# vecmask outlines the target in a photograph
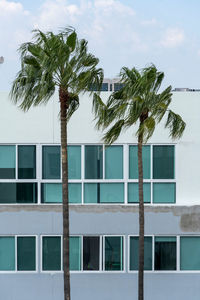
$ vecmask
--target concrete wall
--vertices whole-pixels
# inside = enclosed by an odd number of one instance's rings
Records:
[[[120,234],[126,236],[125,251],[126,255],[125,266],[125,272],[115,273],[72,273],[71,278],[72,300],[84,299],[85,300],[102,299],[106,300],[137,299],[137,273],[128,273],[127,266],[128,252],[127,235],[138,233],[138,210],[136,207],[116,206],[109,205],[105,207],[98,206],[71,206],[70,211],[71,234]],[[39,207],[34,205],[26,206],[12,206],[0,206],[0,234],[34,234],[39,236],[43,234],[62,234],[62,227],[61,206],[57,205]],[[63,284],[62,273],[50,272],[52,273],[42,273],[39,269],[37,273],[28,273],[4,274],[0,273],[0,291],[1,299],[12,300],[42,300],[46,299],[55,300],[63,300]],[[165,235],[169,235],[173,234],[177,235],[200,234],[200,206],[196,207],[165,207],[161,206],[153,207],[148,206],[145,210],[145,234]],[[145,300],[175,300],[180,299],[187,300],[191,298],[194,300],[199,300],[200,288],[199,284],[200,276],[200,272],[156,272],[150,271],[145,273]],[[38,264],[41,265],[40,258],[40,239],[38,239]]]

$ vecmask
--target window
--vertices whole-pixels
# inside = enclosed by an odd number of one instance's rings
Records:
[[[0,237],[0,271],[8,271],[15,270],[15,237],[11,237],[5,236],[7,237]]]
[[[69,179],[81,179],[81,146],[68,146],[68,173]]]
[[[139,187],[138,183],[128,183],[128,203],[139,203]],[[143,185],[143,189],[144,203],[150,203],[151,201],[151,184],[149,183],[144,183]]]
[[[124,85],[121,83],[114,83],[114,91],[119,91]]]
[[[176,187],[175,183],[154,183],[153,186],[153,203],[175,203],[176,195]]]
[[[200,270],[200,237],[196,237],[188,236],[186,237],[180,237],[180,269],[183,270]]]
[[[87,203],[124,203],[124,184],[122,183],[86,183],[84,186],[84,202]]]
[[[0,271],[35,271],[36,269],[36,237],[30,236],[1,236],[0,239]]]
[[[144,183],[143,187],[144,191],[144,203],[176,203],[176,193],[175,172],[175,158],[174,154],[175,152],[174,145],[144,145],[142,149],[143,161],[143,175]],[[138,150],[137,145],[130,145],[129,148],[129,171],[128,194],[128,203],[139,203],[138,178]],[[150,164],[152,159],[152,165]]]
[[[105,236],[104,239],[104,270],[107,271],[121,271],[124,269],[123,262],[123,251],[124,253],[123,246],[123,237],[119,236]]]
[[[60,146],[43,146],[42,151],[42,178],[45,179],[60,179],[61,165],[60,150]]]
[[[70,246],[70,252],[69,250],[70,256],[70,270],[76,271],[80,271],[81,269],[81,238],[79,237],[70,237],[69,248]]]
[[[123,146],[111,146],[105,148],[105,178],[108,179],[123,179]]]
[[[155,237],[155,270],[176,270],[176,237]]]
[[[62,203],[62,184],[60,183],[42,183],[41,188],[41,199],[42,203]],[[68,185],[68,189],[69,203],[81,203],[82,192],[81,188],[81,184],[77,183],[69,183]]]
[[[37,184],[35,183],[9,183],[5,182],[7,183],[0,183],[0,203],[37,203]]]
[[[88,179],[102,179],[103,177],[103,147],[101,146],[85,146],[85,178]]]
[[[132,270],[138,270],[139,252],[139,237],[130,237],[130,262],[129,269]],[[144,237],[144,270],[152,270],[152,237]]]
[[[22,146],[18,146],[18,178],[21,179],[35,179],[36,177],[36,146],[28,145],[24,145]]]
[[[132,179],[138,179],[138,149],[137,145],[133,145],[135,146],[129,146],[129,178]],[[150,146],[148,145],[142,147],[143,165],[143,178],[146,179],[150,179],[150,166],[151,168],[150,159]]]
[[[95,271],[99,270],[100,256],[100,242],[99,237],[93,236],[84,236],[83,239],[83,270],[86,271]]]
[[[55,236],[46,236],[42,237],[42,270],[45,271],[60,271],[61,269],[61,237]]]
[[[8,145],[10,146],[2,145],[0,147],[0,179],[14,179],[15,177],[15,173],[16,155],[16,147],[14,146]]]
[[[165,145],[163,146],[153,146],[153,178],[156,179],[174,179],[174,146],[172,145]]]
[[[34,271],[36,268],[36,252],[35,237],[17,237],[17,270],[22,271]]]

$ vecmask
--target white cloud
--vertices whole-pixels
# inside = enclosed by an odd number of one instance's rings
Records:
[[[156,19],[154,18],[153,18],[149,20],[145,20],[141,21],[141,25],[146,26],[152,26],[157,24],[158,23]]]
[[[165,47],[170,48],[176,47],[180,45],[184,42],[185,38],[185,35],[183,30],[178,28],[168,28],[165,32],[163,38],[161,40],[160,44]]]
[[[21,3],[17,2],[12,2],[5,0],[0,0],[0,17],[12,16],[20,14],[26,15],[30,13],[29,12],[23,9],[23,7]]]

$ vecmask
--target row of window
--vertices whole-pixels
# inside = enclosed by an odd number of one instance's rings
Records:
[[[200,236],[146,236],[144,247],[144,269],[148,271],[173,271],[177,270],[184,271],[200,270]],[[125,271],[125,236],[70,236],[70,271]],[[0,271],[36,271],[40,268],[36,267],[38,263],[36,246],[37,236],[0,236]],[[41,236],[41,271],[62,271],[62,241],[61,236]],[[138,257],[139,249],[138,244],[139,240],[137,236],[129,236],[128,243],[129,247],[128,268],[129,271],[138,271]]]
[[[42,146],[42,167],[41,173],[37,177],[36,166],[36,146],[34,145],[0,145],[0,179],[33,179],[40,178],[44,180],[57,180],[61,179],[61,163],[60,146]],[[123,179],[127,177],[124,174],[124,148],[122,145],[118,145],[107,147],[100,145],[86,145],[82,147],[77,145],[76,146],[68,145],[69,171],[69,180],[79,180],[83,179],[87,180],[94,179]],[[145,145],[143,148],[143,167],[144,179],[166,179],[171,180],[175,179],[175,168],[174,145]],[[129,148],[128,179],[133,180],[138,180],[138,175],[137,150],[137,145],[130,145]]]
[[[123,86],[123,84],[121,83],[102,83],[101,89],[99,90],[104,91],[119,91]],[[92,85],[90,88],[91,91],[96,91],[98,90],[97,87],[98,86]]]
[[[130,183],[126,184],[122,183],[115,183],[69,183],[69,203],[74,204],[111,204],[116,203],[122,204],[126,203],[131,204],[136,204],[139,202],[138,189],[138,183]],[[62,183],[43,183],[39,184],[36,182],[0,182],[0,204],[22,203],[26,204],[37,203],[62,203]],[[155,183],[144,183],[144,203],[153,203],[157,204],[161,203],[175,203],[176,199],[176,187],[175,183]],[[126,191],[124,190],[126,185]]]

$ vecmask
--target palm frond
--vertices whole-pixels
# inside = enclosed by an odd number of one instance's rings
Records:
[[[167,128],[169,128],[170,132],[170,137],[172,137],[174,139],[180,138],[182,136],[186,126],[186,123],[182,120],[181,116],[175,113],[171,110],[169,110],[168,115],[168,117],[165,126]]]

